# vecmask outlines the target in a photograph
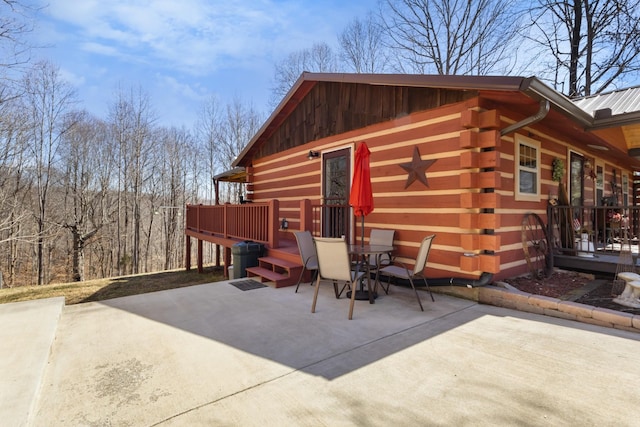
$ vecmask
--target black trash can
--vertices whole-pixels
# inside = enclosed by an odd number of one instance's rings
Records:
[[[249,241],[245,241],[243,242],[239,242],[233,245],[231,249],[233,260],[233,279],[236,279],[246,277],[246,268],[258,266],[258,258],[262,256],[264,246],[260,243]]]

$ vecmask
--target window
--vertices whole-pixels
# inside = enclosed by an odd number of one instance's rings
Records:
[[[584,156],[574,151],[570,151],[569,182],[569,190],[570,204],[573,206],[584,206],[584,192],[585,159]]]
[[[516,135],[515,183],[516,187],[515,196],[516,200],[531,201],[540,201],[540,189],[541,185],[540,172],[540,142],[525,137],[521,135]]]

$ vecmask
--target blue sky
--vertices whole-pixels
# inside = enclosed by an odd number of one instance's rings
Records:
[[[294,51],[310,47],[315,42],[325,42],[336,48],[336,37],[351,20],[377,8],[377,0],[247,0],[229,1],[207,0],[48,0],[48,6],[42,10],[34,35],[40,45],[48,46],[37,50],[35,57],[49,59],[60,67],[63,77],[73,84],[84,107],[98,117],[105,118],[118,86],[127,89],[140,86],[149,94],[160,125],[192,127],[203,101],[215,94],[224,104],[236,97],[266,113],[273,77],[273,65]]]

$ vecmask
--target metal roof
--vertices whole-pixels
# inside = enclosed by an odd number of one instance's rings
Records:
[[[613,116],[617,115],[636,112],[640,111],[640,86],[594,95],[574,100],[573,102],[584,111],[592,116],[595,116],[596,111],[610,109]],[[605,111],[601,114],[607,114]]]

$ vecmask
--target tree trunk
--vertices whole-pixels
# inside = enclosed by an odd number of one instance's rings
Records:
[[[578,67],[580,55],[579,51],[581,38],[582,8],[582,0],[574,0],[573,4],[574,18],[571,40],[570,55],[569,86],[569,97],[575,97],[579,95],[578,80]]]

